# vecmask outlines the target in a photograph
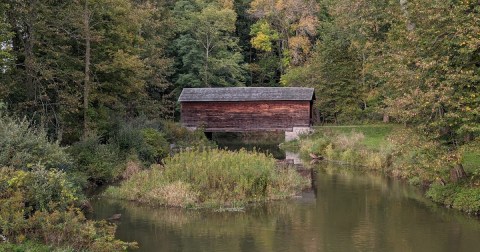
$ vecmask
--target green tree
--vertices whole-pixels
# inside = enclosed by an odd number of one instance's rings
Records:
[[[321,121],[332,122],[342,122],[354,120],[369,120],[377,118],[376,110],[382,98],[379,89],[382,83],[371,73],[373,66],[373,59],[382,53],[375,47],[384,41],[389,28],[388,19],[386,15],[387,4],[382,1],[371,1],[357,0],[335,1],[326,0],[320,2],[320,14],[319,33],[316,47],[311,57],[303,64],[297,67],[292,67],[283,75],[281,80],[282,84],[289,86],[297,86],[308,85],[316,88]]]
[[[235,24],[237,16],[234,10],[223,2],[184,1],[180,1],[176,3],[174,11],[177,16],[177,22],[179,26],[178,33],[178,37],[174,42],[177,55],[177,59],[178,68],[176,80],[177,87],[201,87],[224,86],[234,86],[243,85],[245,81],[245,67],[238,43],[238,39],[235,35]]]
[[[456,142],[460,140],[467,140],[480,133],[478,126],[478,109],[479,105],[478,94],[478,58],[479,38],[473,34],[478,34],[479,8],[477,4],[472,1],[458,2],[454,1],[434,2],[425,1],[415,2],[402,1],[402,7],[392,12],[392,28],[387,41],[382,49],[385,53],[383,59],[377,62],[385,68],[374,73],[386,83],[386,100],[387,110],[397,121],[418,126],[431,136],[450,142]]]
[[[8,67],[9,63],[12,59],[12,56],[10,52],[11,50],[11,41],[12,35],[9,24],[7,22],[7,12],[9,9],[9,5],[5,3],[0,3],[0,71],[6,71],[6,67]]]
[[[42,127],[47,129],[50,136],[68,143],[73,142],[90,132],[104,134],[112,126],[111,119],[131,117],[143,113],[169,115],[173,109],[170,84],[167,79],[171,72],[171,61],[166,56],[164,50],[167,46],[165,33],[172,24],[163,15],[168,13],[165,1],[95,0],[72,0],[60,2],[50,1],[24,1],[10,0],[6,2],[10,7],[6,18],[9,30],[13,35],[11,42],[11,53],[16,62],[1,75],[1,83],[2,97],[12,110],[31,118]]]
[[[282,60],[280,67],[282,74],[284,67],[299,65],[303,63],[309,55],[317,32],[318,19],[317,16],[319,9],[317,2],[312,0],[277,0],[273,1],[265,0],[255,0],[251,2],[250,14],[259,21],[252,28],[252,46],[260,51],[271,52],[275,46],[276,53]]]

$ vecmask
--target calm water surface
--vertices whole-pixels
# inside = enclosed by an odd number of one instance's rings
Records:
[[[217,212],[143,207],[129,202],[98,199],[94,201],[94,219],[107,218],[115,213],[122,213],[122,218],[118,225],[117,236],[123,240],[140,242],[140,251],[403,251],[480,251],[480,221],[434,205],[425,200],[417,190],[400,182],[358,172],[346,167],[335,167],[325,164],[320,164],[315,175],[315,189],[308,192],[304,192],[300,198],[247,208],[245,212]]]

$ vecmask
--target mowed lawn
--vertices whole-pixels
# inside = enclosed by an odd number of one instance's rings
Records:
[[[366,147],[370,149],[377,150],[380,148],[381,144],[386,142],[387,136],[391,133],[394,128],[400,126],[389,124],[376,124],[374,125],[358,125],[336,126],[319,126],[315,127],[315,131],[332,131],[340,133],[349,134],[353,132],[358,133],[362,133],[366,137],[361,141]]]

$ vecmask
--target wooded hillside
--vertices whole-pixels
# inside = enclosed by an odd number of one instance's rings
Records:
[[[480,2],[476,0],[415,1],[405,0],[223,0],[50,0],[2,0],[0,4],[0,106],[18,114],[27,116],[48,130],[50,136],[68,145],[89,134],[105,134],[119,121],[142,115],[152,118],[173,118],[178,108],[175,101],[183,87],[263,86],[307,86],[316,88],[320,122],[347,123],[353,121],[378,121],[385,120],[417,126],[432,137],[451,143],[469,141],[480,134]]]

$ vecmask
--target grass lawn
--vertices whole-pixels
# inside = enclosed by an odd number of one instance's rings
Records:
[[[470,171],[471,172],[480,169],[480,152],[468,151],[466,151],[463,156],[463,161],[462,163],[466,171]]]
[[[367,148],[374,149],[379,149],[380,145],[385,142],[387,137],[397,125],[387,124],[376,124],[374,125],[359,125],[337,126],[319,126],[314,128],[318,131],[330,130],[335,132],[348,134],[352,132],[362,133],[366,137],[361,141]]]

